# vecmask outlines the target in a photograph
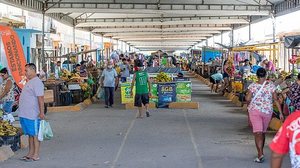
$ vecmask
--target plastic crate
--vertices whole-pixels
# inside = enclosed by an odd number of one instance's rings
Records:
[[[13,136],[0,136],[0,143],[2,147],[2,145],[6,145],[10,146],[13,151],[18,151],[16,150],[20,149],[20,134],[18,133],[17,135]]]

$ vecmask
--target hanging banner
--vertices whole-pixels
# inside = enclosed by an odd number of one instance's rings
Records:
[[[25,83],[25,68],[26,62],[22,46],[18,37],[17,33],[11,28],[6,26],[1,26],[0,24],[0,34],[2,38],[3,43],[8,65],[8,67],[10,70],[11,74],[17,85],[22,89]]]

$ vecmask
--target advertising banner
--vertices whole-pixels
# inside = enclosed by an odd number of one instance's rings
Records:
[[[13,78],[18,86],[22,89],[25,83],[25,70],[26,60],[24,54],[23,49],[17,34],[12,28],[5,26],[1,26],[0,24],[0,34],[2,38],[3,43],[9,69]]]
[[[193,101],[191,99],[192,88],[191,81],[178,81],[176,84],[176,94],[177,102],[189,102]]]
[[[130,103],[134,103],[135,87],[133,89],[133,96],[132,98],[130,94],[131,90],[131,83],[122,83],[121,86],[121,103],[123,104]]]
[[[159,83],[158,86],[158,107],[161,108],[167,108],[170,102],[176,102],[176,83]]]
[[[152,83],[152,86],[151,91],[152,97],[150,98],[150,102],[157,103],[158,101],[158,94],[157,90],[158,88],[158,84],[156,83]]]

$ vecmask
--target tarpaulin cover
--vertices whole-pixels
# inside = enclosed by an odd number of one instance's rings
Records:
[[[290,48],[300,48],[300,46],[298,46],[300,42],[300,35],[296,35],[298,36],[286,36],[285,39],[285,47]]]

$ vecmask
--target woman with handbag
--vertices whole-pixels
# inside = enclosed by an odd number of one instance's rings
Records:
[[[275,91],[276,87],[272,82],[266,80],[267,71],[263,68],[259,68],[257,71],[258,83],[253,83],[248,87],[248,91],[246,97],[247,102],[249,103],[248,108],[249,116],[252,126],[255,139],[256,148],[258,153],[257,157],[255,158],[254,162],[261,163],[264,161],[264,154],[263,150],[265,143],[265,134],[271,120],[273,112],[273,101],[275,101],[276,105],[279,110],[280,114],[280,119],[283,120],[283,116],[281,106],[278,101],[277,95]]]

